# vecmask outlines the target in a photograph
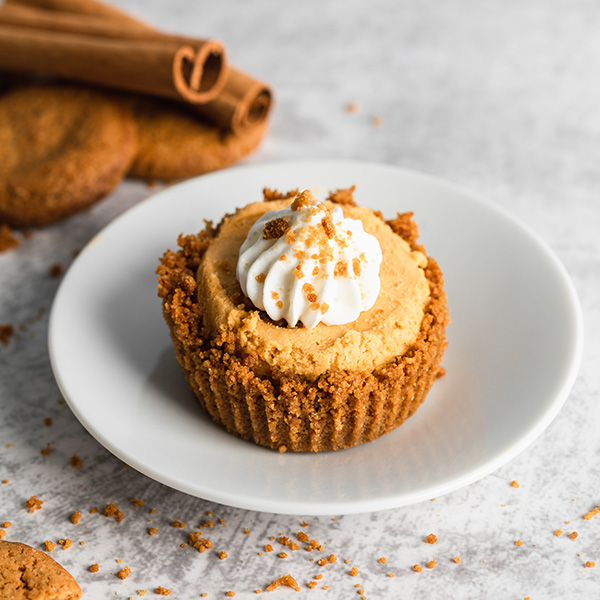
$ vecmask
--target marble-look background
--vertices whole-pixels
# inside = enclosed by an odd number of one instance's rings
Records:
[[[0,481],[0,520],[12,522],[4,538],[41,547],[44,541],[68,537],[76,543],[69,550],[56,549],[52,554],[79,580],[86,599],[127,598],[146,588],[152,598],[158,584],[172,590],[172,598],[222,598],[229,589],[239,598],[251,598],[277,576],[292,572],[308,597],[308,581],[318,572],[325,573],[310,597],[337,598],[388,598],[594,598],[600,596],[600,515],[588,522],[581,517],[600,503],[599,319],[600,315],[600,7],[594,0],[452,0],[344,1],[283,3],[273,0],[215,2],[184,0],[119,0],[118,5],[170,31],[224,40],[233,64],[273,84],[277,104],[266,140],[247,163],[326,157],[354,158],[400,165],[443,177],[510,210],[548,242],[569,271],[582,301],[586,333],[585,351],[579,377],[562,411],[540,438],[511,463],[465,489],[409,507],[352,516],[305,517],[307,533],[341,559],[322,569],[309,560],[316,556],[302,551],[280,560],[275,553],[258,555],[271,536],[299,531],[301,518],[246,511],[214,504],[177,492],[125,467],[86,432],[63,403],[52,375],[46,345],[48,313],[60,279],[48,276],[54,263],[68,268],[76,252],[106,223],[154,191],[141,182],[127,181],[93,209],[54,226],[38,230],[16,250],[0,254],[0,323],[19,326],[18,334],[0,350]],[[209,511],[226,522],[210,531],[215,550],[226,550],[229,558],[221,562],[213,551],[202,554],[180,548],[185,531],[170,527],[172,520],[201,523]],[[89,510],[113,502],[126,514],[121,524]],[[29,515],[23,504],[33,493],[44,500],[43,509]],[[116,577],[119,558],[133,570],[124,582]],[[412,564],[436,560],[435,569],[412,572]],[[68,520],[74,509],[84,513],[78,526]],[[297,597],[290,588],[279,588],[276,597]],[[424,543],[424,537],[433,531],[439,539],[434,546]],[[81,469],[69,465],[73,454],[83,459]],[[133,497],[146,501],[138,509],[128,501]],[[87,568],[97,561],[102,569],[94,575]],[[351,101],[359,107],[354,114],[345,109]],[[153,524],[160,530],[155,537],[146,532]],[[356,578],[347,574],[353,565],[360,571]],[[49,456],[39,454],[49,442]]]

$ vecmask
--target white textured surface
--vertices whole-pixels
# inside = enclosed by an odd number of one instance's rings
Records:
[[[264,0],[225,3],[125,0],[118,4],[169,30],[223,39],[233,64],[273,84],[277,103],[268,137],[248,162],[327,157],[367,159],[408,167],[444,177],[511,210],[550,244],[570,272],[582,301],[587,341],[580,375],[562,411],[545,433],[513,462],[468,488],[414,506],[371,514],[307,518],[308,527],[301,528],[298,518],[251,512],[215,505],[174,491],[126,468],[92,439],[60,401],[47,356],[47,314],[59,281],[47,275],[55,262],[68,268],[74,253],[115,216],[153,191],[138,182],[124,182],[106,201],[64,223],[37,231],[15,251],[0,254],[0,322],[23,327],[7,346],[0,346],[0,480],[0,522],[12,521],[5,538],[35,545],[69,536],[76,544],[52,554],[80,581],[86,599],[136,596],[136,590],[147,589],[150,597],[158,584],[173,590],[172,598],[222,598],[228,589],[245,599],[280,575],[291,572],[309,596],[307,583],[318,571],[324,575],[309,597],[354,598],[360,584],[367,598],[594,598],[600,586],[600,514],[589,522],[581,517],[600,503],[599,320],[600,190],[600,42],[597,34],[600,9],[592,0],[543,0],[515,3],[495,1],[307,2],[293,4]],[[327,545],[324,553],[288,552],[288,559],[277,558],[283,548],[274,540],[275,553],[258,556],[270,537],[301,531]],[[209,510],[226,523],[204,531],[217,551],[224,549],[230,557],[221,562],[213,551],[202,553],[180,548],[188,529],[204,521]],[[114,502],[126,513],[121,524],[88,510]],[[23,504],[33,493],[44,500],[43,509],[29,515]],[[337,563],[321,567],[311,561],[331,552],[339,557]],[[133,570],[126,581],[116,578],[117,558]],[[436,558],[436,568],[415,574],[410,567]],[[84,513],[78,526],[68,520],[75,509]],[[280,587],[276,597],[298,597],[292,590]],[[73,454],[83,459],[80,470],[69,466]],[[439,537],[435,546],[423,542],[430,531]],[[185,531],[169,526],[174,519],[187,522]],[[160,532],[152,537],[147,534],[151,519]],[[128,499],[142,498],[146,505],[136,509]],[[100,563],[100,573],[88,573],[89,564]],[[351,101],[359,107],[354,114],[345,109]],[[360,571],[357,577],[347,575],[352,565]],[[580,534],[573,542],[566,534],[573,530]],[[584,568],[587,560],[596,561],[597,568]],[[39,454],[49,442],[49,456]]]

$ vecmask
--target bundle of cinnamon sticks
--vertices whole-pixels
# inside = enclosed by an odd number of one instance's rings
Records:
[[[224,46],[216,40],[202,40],[163,33],[114,8],[94,0],[6,0],[0,8],[0,69],[13,72],[42,74],[173,99],[186,104],[217,127],[240,134],[260,125],[266,120],[271,106],[272,94],[267,85],[228,65]]]

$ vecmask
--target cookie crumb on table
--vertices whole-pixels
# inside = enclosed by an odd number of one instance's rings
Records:
[[[97,563],[95,563],[91,565],[90,564],[89,571],[93,573],[97,573],[99,570],[99,564]]]
[[[74,512],[73,512],[70,518],[71,522],[74,524],[78,524],[80,520],[82,515],[80,511],[76,511]]]
[[[121,579],[122,580],[126,579],[131,573],[131,570],[126,564],[121,570],[116,573],[117,577]]]
[[[36,496],[31,496],[25,503],[25,507],[28,508],[30,513],[32,513],[37,510],[41,509],[43,504],[43,500],[38,499]]]
[[[110,503],[102,510],[102,514],[108,517],[115,517],[116,522],[121,522],[123,518],[123,514],[114,503]]]
[[[79,468],[82,466],[82,462],[80,458],[77,456],[72,456],[70,460],[70,462],[71,466],[75,468]]]
[[[47,552],[49,552],[53,551],[56,547],[57,544],[54,542],[47,540],[44,543],[44,547]]]
[[[425,539],[426,542],[430,544],[434,544],[437,542],[437,538],[435,534],[431,533]]]
[[[158,595],[162,595],[167,596],[171,594],[173,592],[169,589],[165,588],[161,586],[159,586],[155,589],[155,593]]]
[[[288,574],[281,576],[266,587],[266,591],[273,591],[280,586],[284,586],[289,587],[297,591],[301,591],[301,587],[299,586],[297,582],[292,575],[288,573]]]

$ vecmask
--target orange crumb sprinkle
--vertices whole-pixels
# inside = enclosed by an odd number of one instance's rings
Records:
[[[585,514],[584,514],[583,518],[586,520],[590,520],[596,515],[599,513],[600,513],[600,506],[598,506],[591,511]]]
[[[89,571],[93,573],[97,573],[99,570],[99,564],[97,563],[95,563],[91,565],[90,564]]]
[[[225,594],[225,596],[229,597],[233,597],[235,596],[235,592],[231,591],[227,591]]]
[[[293,552],[299,549],[299,546],[292,540],[288,537],[281,535],[278,539],[279,543],[290,548]]]
[[[393,578],[395,577],[395,573],[393,572],[389,572],[388,575],[388,577]]]
[[[305,533],[301,531],[300,530],[297,534],[297,538],[302,542],[305,543],[309,542],[310,539],[308,535]]]
[[[515,480],[514,480],[510,482],[510,485],[515,488],[519,488],[520,487],[517,481]]]
[[[53,551],[56,547],[57,544],[48,540],[47,539],[44,543],[45,550],[48,552],[49,552]]]
[[[4,538],[6,535],[6,534],[5,530],[1,529],[0,530],[0,539]]]
[[[316,574],[313,578],[313,579],[318,580],[322,579],[323,575],[320,573]]]
[[[183,528],[185,527],[185,523],[177,520],[174,520],[171,525],[176,528]]]
[[[387,558],[385,557],[380,557],[378,560],[379,564],[386,564],[387,562]]]
[[[116,576],[122,580],[126,579],[131,573],[131,569],[126,565],[121,570],[117,572]]]
[[[8,479],[3,479],[2,482],[2,484],[7,484],[11,481]]]
[[[74,512],[73,512],[70,518],[72,523],[74,524],[78,524],[80,520],[82,515],[80,511],[76,511]]]
[[[274,581],[266,587],[265,591],[273,591],[279,587],[282,586],[290,587],[296,591],[301,591],[301,588],[291,574],[287,574],[280,577]]]
[[[586,561],[585,566],[586,568],[590,568],[595,567],[595,562],[593,561]]]
[[[9,521],[5,521],[4,523],[0,524],[0,527],[7,528],[11,527],[12,525],[13,524]]]
[[[130,502],[136,507],[140,507],[144,506],[144,500],[135,498],[130,498]]]
[[[159,586],[155,589],[155,593],[158,595],[160,595],[167,596],[169,595],[173,592],[169,589],[165,588],[161,586]]]
[[[115,517],[116,522],[121,522],[123,518],[123,514],[114,503],[110,503],[102,510],[102,514],[108,517]]]
[[[288,557],[287,553],[285,552],[281,552],[278,554],[279,558],[280,558],[284,559]]]
[[[220,551],[217,556],[218,556],[219,559],[224,560],[229,557],[225,551]]]
[[[515,541],[515,545],[517,546],[521,546],[523,545],[523,541],[522,543],[521,539],[517,539],[519,540]]]
[[[349,572],[349,575],[353,576],[357,576],[359,573],[358,569],[354,566],[353,566]]]
[[[422,571],[422,567],[418,564],[416,564],[412,567],[415,572],[420,572]]]
[[[425,542],[430,544],[434,544],[437,542],[437,538],[435,534],[431,533],[425,538]]]
[[[563,531],[563,530],[559,528],[554,531],[554,535],[558,537],[562,535]]]
[[[150,527],[148,530],[148,534],[152,536],[152,535],[156,535],[154,534],[158,533],[158,528],[154,527]]]
[[[44,456],[45,456],[49,455],[51,451],[50,447],[50,443],[47,443],[45,448],[40,451],[40,453]]]
[[[245,535],[249,535],[250,534],[250,530],[248,528],[244,528],[243,532]]]
[[[301,522],[301,526],[303,527],[307,527],[308,526],[308,522],[307,524],[303,519]]]
[[[310,581],[308,584],[309,589],[313,589],[319,584],[315,581]]]
[[[97,507],[92,507],[90,510],[90,514],[94,514],[98,512],[98,511]]]
[[[570,539],[574,541],[578,536],[578,533],[575,531],[574,531],[569,534]]]
[[[458,564],[462,561],[461,560],[460,556],[455,556],[453,559],[453,561],[457,564]]]
[[[66,539],[60,539],[59,542],[63,549],[63,550],[67,549],[71,547],[73,543],[69,538],[64,538]]]
[[[35,496],[31,496],[25,503],[25,507],[28,508],[30,513],[32,513],[36,510],[42,509],[43,501],[39,499]]]
[[[71,466],[75,468],[79,468],[82,466],[82,462],[80,458],[76,455],[71,457],[70,462]]]
[[[432,569],[434,568],[436,564],[436,560],[432,560],[427,563],[427,567],[430,569]]]
[[[137,590],[137,595],[141,597],[144,596],[147,592],[147,590],[145,589],[141,590]]]
[[[272,552],[273,550],[273,548],[271,544],[266,544],[265,547],[265,552]]]

